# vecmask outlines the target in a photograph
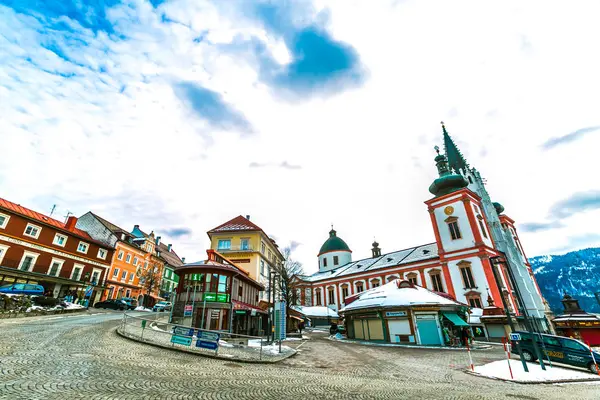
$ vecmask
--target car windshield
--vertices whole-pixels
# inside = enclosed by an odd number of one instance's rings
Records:
[[[165,302],[162,301],[157,304],[158,305],[166,305],[169,303]]]

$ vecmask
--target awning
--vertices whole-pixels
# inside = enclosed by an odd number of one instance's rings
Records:
[[[160,301],[164,301],[166,299],[161,297],[160,297],[153,294],[145,294],[148,296],[156,300]]]
[[[287,316],[293,319],[295,319],[299,321],[303,321],[303,318],[298,317],[293,315],[289,315]]]
[[[443,312],[442,314],[456,326],[463,326],[468,327],[469,325],[455,313],[449,313]]]

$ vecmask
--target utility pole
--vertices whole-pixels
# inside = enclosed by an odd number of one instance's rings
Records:
[[[271,330],[271,318],[270,305],[269,305],[271,300],[272,272],[269,266],[268,277],[267,298],[267,323],[268,321],[267,328],[267,344],[268,344],[270,340]]]

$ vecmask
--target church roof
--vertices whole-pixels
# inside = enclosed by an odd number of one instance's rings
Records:
[[[345,276],[403,265],[424,260],[435,259],[439,257],[437,243],[431,243],[385,254],[381,256],[352,262],[330,271],[318,272],[312,275],[300,277],[302,280],[312,282]]]
[[[333,228],[329,233],[330,237],[325,241],[320,250],[318,255],[320,255],[328,252],[337,251],[346,251],[351,252],[348,246],[343,239],[337,237],[336,231]]]

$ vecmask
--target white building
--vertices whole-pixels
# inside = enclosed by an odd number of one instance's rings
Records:
[[[494,300],[496,306],[504,309],[504,303],[518,323],[522,321],[523,306],[519,306],[518,294],[514,285],[519,289],[523,304],[532,320],[544,331],[549,325],[545,317],[546,306],[523,249],[513,220],[503,213],[504,209],[499,203],[492,203],[480,174],[476,169],[469,166],[443,126],[443,138],[445,146],[445,155],[438,153],[435,160],[439,176],[428,189],[435,196],[425,202],[431,218],[435,242],[382,255],[378,242],[373,243],[371,258],[356,261],[352,261],[352,251],[332,228],[318,255],[319,271],[313,275],[299,277],[296,282],[300,303],[305,306],[324,305],[337,311],[342,308],[347,298],[368,289],[377,287],[397,278],[403,279],[436,292],[444,292],[452,298],[475,308],[485,308],[488,297]]]

